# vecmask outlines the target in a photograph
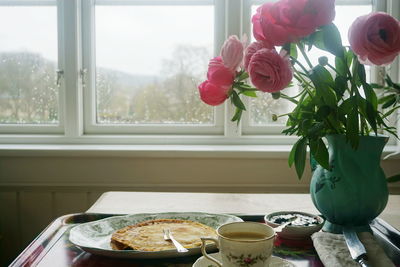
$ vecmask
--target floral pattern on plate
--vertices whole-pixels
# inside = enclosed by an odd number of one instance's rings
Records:
[[[151,214],[147,213],[143,214],[137,214],[122,216],[115,216],[75,226],[71,230],[69,238],[71,242],[84,250],[93,254],[122,258],[165,258],[200,254],[200,248],[192,248],[186,253],[179,253],[175,250],[170,250],[153,252],[149,252],[130,250],[113,250],[110,246],[111,235],[115,231],[124,227],[148,220],[161,219],[176,219],[189,220],[199,222],[209,226],[215,229],[224,224],[234,222],[243,221],[242,219],[236,216],[224,214],[214,214],[195,212],[171,212],[167,213],[159,213]]]

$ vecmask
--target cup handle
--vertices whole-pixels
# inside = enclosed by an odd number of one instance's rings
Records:
[[[222,267],[222,263],[216,259],[208,255],[206,251],[206,240],[214,242],[218,247],[218,240],[214,238],[201,237],[202,244],[201,247],[201,251],[204,257],[213,262],[216,264],[218,265],[216,266]]]

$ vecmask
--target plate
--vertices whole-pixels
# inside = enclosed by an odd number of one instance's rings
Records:
[[[160,219],[176,219],[189,220],[199,222],[209,226],[215,229],[224,224],[232,222],[244,221],[237,216],[222,214],[216,214],[189,212],[169,212],[171,213],[141,214],[137,214],[122,216],[115,216],[96,221],[86,223],[78,225],[71,229],[69,238],[71,242],[84,250],[93,254],[112,257],[123,258],[161,258],[180,257],[201,254],[200,248],[189,248],[189,251],[185,253],[179,253],[175,250],[169,250],[152,252],[131,250],[113,250],[110,246],[110,242],[112,233],[117,230],[130,225],[149,220]],[[215,249],[215,245],[210,245],[209,249]]]
[[[270,267],[294,267],[295,265],[290,262],[283,259],[279,257],[273,256],[272,255],[271,260],[269,266]],[[217,267],[217,265],[211,261],[202,256],[193,264],[193,267]],[[217,260],[221,260],[221,257],[219,253],[215,253],[211,254],[208,254],[211,256],[217,259]]]

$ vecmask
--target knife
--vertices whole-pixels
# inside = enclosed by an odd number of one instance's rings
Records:
[[[343,234],[348,248],[350,252],[351,256],[356,262],[360,264],[360,266],[366,267],[370,267],[370,266],[367,260],[367,256],[365,248],[359,239],[356,233],[353,229],[344,227],[346,228],[343,228]]]

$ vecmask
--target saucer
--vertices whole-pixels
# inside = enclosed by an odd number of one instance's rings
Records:
[[[290,262],[278,257],[274,256],[272,256],[271,259],[269,266],[270,267],[294,267],[295,265]],[[203,256],[202,255],[193,265],[193,267],[218,267],[213,262],[207,259]],[[221,260],[221,255],[220,257],[219,251],[218,253],[214,253],[210,254],[209,255],[217,259],[217,260]]]

